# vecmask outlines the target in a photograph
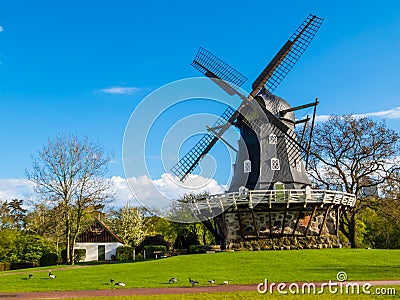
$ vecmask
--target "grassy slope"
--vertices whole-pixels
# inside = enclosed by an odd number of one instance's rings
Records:
[[[35,270],[30,269],[17,274],[5,271],[0,278],[0,291],[33,291],[66,290],[103,289],[115,288],[108,283],[110,278],[125,282],[129,288],[138,287],[169,287],[168,279],[174,276],[181,280],[177,285],[188,286],[188,276],[200,281],[201,285],[206,285],[206,280],[213,279],[220,283],[225,280],[229,280],[233,284],[255,284],[261,282],[267,277],[269,282],[314,281],[321,281],[336,280],[336,274],[340,271],[346,271],[349,280],[400,279],[400,250],[376,250],[326,249],[321,250],[241,252],[192,255],[173,257],[164,259],[138,262],[89,266],[81,268],[69,268],[65,270],[52,269],[57,276],[55,280],[48,279],[47,269],[36,270],[32,279],[27,279],[27,275]]]

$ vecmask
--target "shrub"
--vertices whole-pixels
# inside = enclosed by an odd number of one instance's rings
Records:
[[[159,235],[150,236],[146,236],[144,240],[136,247],[136,251],[137,253],[142,252],[145,246],[154,245],[162,245],[166,246],[167,250],[170,249],[171,245],[171,243],[165,240],[163,235],[157,234]]]
[[[206,251],[205,246],[201,245],[191,245],[190,248],[190,253],[193,254],[206,253]]]
[[[86,257],[86,249],[74,249],[74,260],[75,264],[77,262],[85,261],[84,260]]]
[[[58,256],[56,253],[45,253],[47,254],[43,254],[40,259],[40,266],[48,266],[55,265],[57,264]]]
[[[161,251],[164,253],[167,251],[167,247],[163,245],[147,245],[149,246],[144,246],[144,251],[146,251],[146,258],[155,258],[155,256],[154,252]]]
[[[133,254],[134,248],[127,246],[123,247],[123,246],[119,247],[118,246],[116,253],[116,258],[118,261],[122,261],[131,260],[133,259]]]

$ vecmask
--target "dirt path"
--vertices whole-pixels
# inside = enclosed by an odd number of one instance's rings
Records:
[[[216,286],[184,287],[152,288],[140,288],[130,289],[124,288],[112,290],[94,290],[72,291],[37,292],[5,293],[0,293],[0,299],[59,299],[72,298],[95,297],[129,296],[140,295],[174,294],[205,293],[227,292],[248,291],[257,291],[257,285],[220,285]],[[367,282],[373,286],[394,285],[400,285],[400,280],[386,280],[384,281],[351,281],[351,283],[357,283],[361,286]],[[320,287],[323,282],[314,283],[316,287]],[[301,286],[301,281],[297,285]]]

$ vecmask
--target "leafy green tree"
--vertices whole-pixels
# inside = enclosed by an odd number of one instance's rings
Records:
[[[111,227],[116,234],[120,237],[128,244],[133,247],[136,247],[144,238],[145,234],[143,225],[145,225],[140,212],[137,207],[133,207],[128,204],[127,203],[124,207],[117,211],[114,211],[112,214],[111,220],[109,220]]]
[[[14,221],[11,215],[10,209],[8,205],[7,201],[5,201],[1,203],[0,210],[0,229],[4,229],[15,228],[14,223]]]
[[[169,221],[168,219],[156,216],[146,216],[143,220],[143,228],[145,232],[146,235],[150,235],[153,236],[159,234],[163,235],[166,240],[172,242],[174,242],[177,236],[177,233],[175,228],[173,222]]]
[[[368,240],[370,246],[374,248],[400,248],[400,175],[398,171],[381,186],[382,193],[381,194],[381,198],[374,209],[367,209],[362,215],[363,221],[366,223],[367,231],[365,235],[365,239]]]
[[[59,248],[60,243],[65,243],[65,228],[63,220],[63,214],[62,210],[60,206],[51,207],[47,207],[44,203],[38,203],[34,205],[33,210],[28,213],[25,219],[26,225],[26,231],[31,234],[36,235],[43,236],[46,240],[55,244],[56,250],[58,254]]]
[[[4,229],[0,231],[0,261],[15,262],[38,262],[43,254],[54,253],[55,251],[54,245],[41,236],[29,234],[25,234],[15,229]]]
[[[52,252],[56,252],[53,246],[47,242],[45,240],[43,237],[34,235],[28,235],[20,234],[16,239],[14,248],[11,253],[12,262],[39,262],[39,261],[43,254]]]
[[[7,205],[9,209],[11,218],[13,219],[14,227],[15,225],[17,229],[21,230],[25,225],[25,219],[27,210],[22,207],[23,205],[23,200],[13,199],[11,201],[7,203]]]
[[[16,240],[19,235],[21,234],[18,230],[9,228],[2,228],[0,231],[0,262],[12,262],[11,258],[13,249],[15,249]]]

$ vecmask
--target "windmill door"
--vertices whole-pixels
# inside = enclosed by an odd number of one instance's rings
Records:
[[[105,245],[98,245],[98,260],[100,261],[104,261],[105,259]]]

